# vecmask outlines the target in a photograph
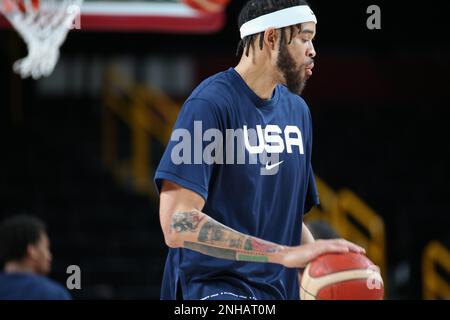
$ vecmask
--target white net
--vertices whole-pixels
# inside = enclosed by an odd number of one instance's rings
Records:
[[[80,10],[83,0],[40,0],[38,9],[34,6],[31,0],[19,1],[10,1],[13,5],[12,10],[2,11],[5,16],[23,38],[27,45],[28,49],[28,56],[15,62],[13,66],[14,71],[24,78],[31,77],[35,79],[50,75],[53,71],[59,58],[59,49],[65,40],[70,29],[79,28],[80,18]]]

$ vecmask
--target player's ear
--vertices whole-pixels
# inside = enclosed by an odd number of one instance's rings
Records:
[[[264,43],[265,47],[270,49],[271,50],[275,50],[276,48],[279,35],[276,29],[272,28],[268,28],[264,33]]]
[[[26,252],[26,256],[31,259],[34,260],[36,259],[38,255],[38,251],[35,245],[33,244],[28,244],[27,247]]]

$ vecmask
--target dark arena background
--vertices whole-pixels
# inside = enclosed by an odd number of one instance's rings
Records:
[[[81,17],[81,30],[71,30],[63,45],[57,66],[50,76],[37,80],[20,78],[12,69],[13,62],[27,55],[27,47],[16,31],[3,19],[0,24],[0,219],[24,213],[38,216],[47,223],[53,257],[51,279],[65,285],[68,265],[78,265],[82,272],[82,289],[70,291],[74,299],[158,299],[167,248],[159,224],[158,199],[152,178],[180,107],[191,92],[203,79],[238,64],[235,53],[238,41],[237,15],[245,2],[232,0],[222,14],[207,13],[189,21],[148,18],[147,22]],[[450,47],[446,31],[448,22],[437,5],[426,9],[426,20],[414,18],[424,13],[408,2],[397,1],[351,2],[309,0],[317,16],[316,67],[303,95],[311,110],[314,127],[313,162],[322,203],[305,218],[313,226],[322,220],[342,236],[365,247],[370,258],[380,266],[386,286],[386,299],[450,299],[450,258],[449,151]],[[370,15],[365,11],[373,3],[381,8],[381,29],[370,30],[365,23]]]

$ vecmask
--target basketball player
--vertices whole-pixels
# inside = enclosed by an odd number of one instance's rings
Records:
[[[39,219],[33,216],[21,215],[4,220],[0,226],[0,261],[3,266],[3,272],[0,272],[0,300],[71,300],[69,292],[60,285],[45,277],[50,272],[52,256],[50,250],[50,244],[44,223]]]
[[[155,174],[155,181],[160,193],[160,220],[166,243],[169,247],[160,299],[299,299],[297,272],[315,257],[327,252],[364,252],[363,248],[342,239],[316,241],[303,223],[303,215],[314,205],[319,204],[311,162],[312,139],[311,118],[307,104],[300,96],[308,78],[313,74],[313,60],[316,54],[313,43],[316,32],[316,17],[304,0],[250,0],[243,8],[239,17],[242,57],[238,65],[211,77],[200,84],[186,101],[178,117],[171,139]]]

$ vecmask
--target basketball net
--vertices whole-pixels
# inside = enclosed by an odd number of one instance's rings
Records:
[[[50,75],[53,71],[59,58],[59,49],[65,40],[70,29],[79,28],[79,24],[80,10],[83,0],[3,0],[0,4],[0,10],[25,41],[28,49],[28,56],[17,61],[13,65],[13,70],[23,78],[31,77],[35,79]]]

